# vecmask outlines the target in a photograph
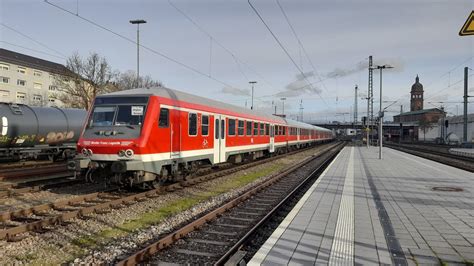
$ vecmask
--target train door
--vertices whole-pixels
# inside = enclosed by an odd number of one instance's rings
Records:
[[[269,149],[272,154],[275,150],[274,139],[274,132],[275,134],[274,129],[275,131],[274,125],[270,125],[270,145]]]
[[[213,145],[214,153],[214,163],[226,162],[225,161],[225,119],[223,116],[219,115],[215,115],[214,118],[214,147]]]
[[[181,148],[181,125],[180,121],[181,117],[181,113],[180,111],[175,109],[172,113],[171,118],[171,154],[170,158],[175,158],[180,156]]]

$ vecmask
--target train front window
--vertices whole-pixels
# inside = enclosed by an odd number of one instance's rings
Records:
[[[94,110],[91,121],[90,126],[109,126],[113,125],[113,120],[115,112],[116,107],[103,106],[101,107],[95,107]]]
[[[89,125],[89,127],[95,127],[126,126],[131,128],[140,127],[143,123],[145,112],[145,105],[118,105],[116,106],[95,106]]]
[[[114,125],[119,126],[141,126],[143,122],[144,113],[144,109],[145,109],[143,105],[121,105],[119,106],[118,107],[117,116]]]

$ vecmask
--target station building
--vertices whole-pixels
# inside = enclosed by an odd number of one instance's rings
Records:
[[[60,92],[55,84],[55,75],[71,75],[71,73],[64,65],[23,54],[0,48],[0,102],[28,104],[34,106],[56,106],[60,107],[63,105],[56,97]]]
[[[443,121],[447,114],[440,108],[423,109],[424,94],[423,85],[420,83],[418,74],[415,79],[415,83],[412,85],[410,93],[410,111],[396,115],[393,118],[395,124],[400,124],[407,130],[403,130],[402,140],[409,141],[417,140],[422,141],[434,141],[441,136],[444,135],[442,131],[444,125]]]

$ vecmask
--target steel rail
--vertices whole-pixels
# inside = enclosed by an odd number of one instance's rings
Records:
[[[471,172],[474,172],[474,159],[472,158],[455,155],[421,148],[415,147],[400,146],[395,144],[388,144],[387,147],[407,153],[427,159],[448,165],[454,167]]]
[[[238,165],[238,166],[218,171],[210,174],[194,177],[184,181],[163,186],[144,192],[97,204],[92,206],[82,207],[79,209],[71,211],[65,211],[52,217],[39,220],[0,230],[0,239],[14,240],[14,236],[26,232],[38,230],[47,225],[52,225],[62,223],[74,218],[83,216],[87,214],[109,208],[127,204],[144,200],[146,198],[152,198],[164,193],[179,189],[212,179],[224,176],[268,162],[275,160],[288,155],[301,152],[308,149],[304,149],[273,157]],[[100,199],[101,192],[97,192],[79,196],[72,199],[62,200],[53,203],[43,204],[20,210],[6,212],[0,213],[0,222],[4,223],[8,221],[25,219],[28,220],[26,216],[38,214],[50,210],[60,210],[68,206],[72,207],[80,203]],[[110,190],[115,190],[118,188],[114,188]]]
[[[328,150],[334,149],[335,145],[321,152],[318,156],[312,156],[286,169],[260,184],[229,201],[214,210],[178,229],[135,253],[123,260],[122,260],[116,264],[120,266],[129,265],[135,265],[138,263],[142,262],[147,258],[161,250],[168,247],[178,240],[182,238],[189,233],[201,227],[205,224],[213,220],[220,215],[236,206],[255,195],[264,189],[274,184],[289,174],[295,171],[323,154]]]
[[[268,213],[255,225],[233,246],[214,264],[217,265],[223,265],[231,256],[237,252],[244,243],[248,241],[249,237],[251,236],[263,225],[284,205],[292,199],[295,195],[298,192],[316,176],[321,174],[324,170],[337,155],[340,150],[345,146],[342,142],[340,145],[333,148],[334,152],[327,158],[314,170],[296,187],[283,199]]]

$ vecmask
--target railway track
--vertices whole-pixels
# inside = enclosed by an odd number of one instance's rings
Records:
[[[66,222],[74,218],[83,217],[94,212],[98,213],[105,212],[109,209],[118,208],[131,205],[160,195],[212,179],[227,175],[267,162],[292,154],[303,151],[299,150],[293,152],[243,164],[230,168],[226,168],[218,171],[190,178],[181,182],[165,185],[155,189],[143,192],[135,193],[117,193],[118,188],[111,188],[107,191],[101,192],[96,192],[78,196],[71,199],[62,200],[52,203],[39,205],[24,209],[0,213],[0,239],[5,239],[9,241],[13,241],[22,239],[19,235],[24,233],[37,231],[41,232],[45,226],[52,226]],[[319,146],[320,150],[325,150],[329,144]]]
[[[26,193],[32,193],[42,191],[50,188],[63,186],[77,184],[83,182],[82,180],[76,179],[72,176],[65,174],[67,175],[61,175],[53,177],[55,178],[50,178],[31,181],[16,183],[6,183],[0,184],[0,198],[4,198],[8,197],[17,196]]]
[[[278,211],[289,202],[294,201],[295,195],[308,188],[312,183],[342,148],[345,144],[339,143],[312,157],[287,169],[208,213],[165,236],[151,243],[137,252],[119,261],[117,265],[134,265],[138,263],[153,264],[167,263],[190,264],[213,264],[222,265],[232,257],[234,264],[238,264],[245,252],[238,251],[240,247],[249,240],[254,233],[260,228]]]
[[[437,150],[432,147],[426,148],[419,145],[411,146],[410,145],[386,143],[385,146],[393,149],[401,151],[421,157],[435,161],[458,168],[462,169],[467,171],[474,172],[474,158],[466,157],[448,153],[442,150]]]
[[[54,176],[68,174],[70,175],[70,171],[67,169],[67,165],[64,163],[60,163],[56,164],[49,164],[41,165],[33,167],[22,167],[14,168],[0,169],[0,181],[7,180],[12,180],[25,179],[37,177],[41,177]]]

